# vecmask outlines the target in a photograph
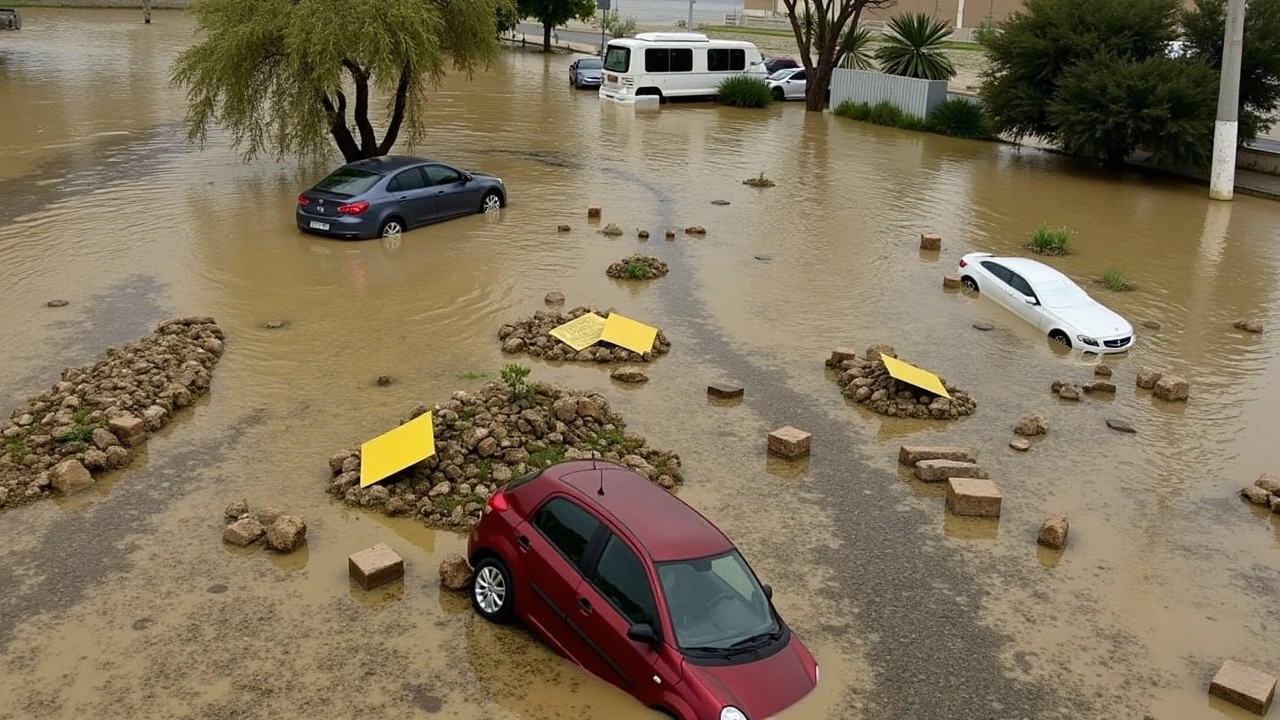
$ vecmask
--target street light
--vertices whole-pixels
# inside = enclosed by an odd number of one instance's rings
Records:
[[[1245,0],[1228,0],[1216,122],[1214,128],[1214,139],[1210,180],[1210,199],[1233,200],[1237,144],[1238,140],[1238,113],[1244,21],[1246,6]]]

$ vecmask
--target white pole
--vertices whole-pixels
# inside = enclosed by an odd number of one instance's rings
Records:
[[[686,30],[690,32],[694,31],[694,4],[695,0],[689,0],[687,21]]]
[[[1238,113],[1244,19],[1246,7],[1246,0],[1228,0],[1217,114],[1214,131],[1214,141],[1210,179],[1210,199],[1229,201],[1233,199],[1237,144],[1238,140]]]
[[[958,6],[955,26],[958,30],[963,27],[964,11],[964,0],[958,0]]]

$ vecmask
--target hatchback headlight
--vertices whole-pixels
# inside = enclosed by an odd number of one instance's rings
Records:
[[[720,716],[720,720],[747,720],[745,714],[737,708],[732,706],[727,706],[722,709]]]
[[[1078,335],[1077,338],[1080,342],[1090,346],[1098,346],[1099,343],[1094,338],[1082,335]]]

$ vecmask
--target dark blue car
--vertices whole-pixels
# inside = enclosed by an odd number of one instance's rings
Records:
[[[434,160],[407,156],[385,156],[357,161],[341,167],[299,196],[296,211],[297,227],[305,232],[341,238],[369,238],[394,236],[414,227],[463,215],[494,212],[507,205],[506,191],[501,179],[484,173],[468,172]]]

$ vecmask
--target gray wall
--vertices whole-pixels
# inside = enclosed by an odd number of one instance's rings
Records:
[[[830,105],[833,109],[848,99],[856,103],[874,104],[887,100],[906,112],[921,118],[927,117],[932,110],[948,98],[947,81],[933,81],[889,75],[878,72],[837,68],[832,76]]]

